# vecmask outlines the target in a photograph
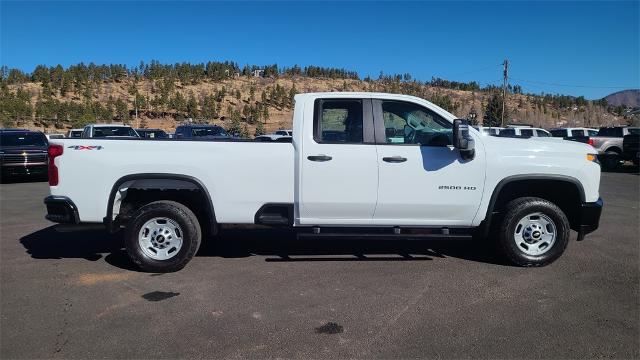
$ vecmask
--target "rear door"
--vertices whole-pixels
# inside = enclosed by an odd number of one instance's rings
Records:
[[[314,100],[313,113],[305,111],[304,139],[300,158],[301,170],[299,184],[299,224],[318,225],[330,224],[339,225],[366,225],[371,224],[377,198],[378,176],[378,165],[375,142],[373,134],[373,124],[371,100],[367,98],[328,98]],[[312,121],[307,120],[308,115],[312,117]]]
[[[411,102],[391,100],[373,100],[378,157],[379,175],[378,201],[374,216],[374,222],[378,225],[451,225],[470,226],[482,198],[485,175],[484,152],[479,136],[475,138],[476,152],[474,159],[465,160],[460,157],[460,152],[452,146],[452,123],[425,106]]]

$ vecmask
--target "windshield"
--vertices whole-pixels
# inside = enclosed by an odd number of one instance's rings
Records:
[[[83,131],[81,130],[70,130],[68,136],[70,138],[80,138],[82,134]]]
[[[640,128],[628,128],[629,135],[630,134],[640,134]]]
[[[138,137],[137,133],[130,127],[94,127],[94,131],[93,138],[108,137],[119,136]]]
[[[192,131],[192,136],[195,137],[212,137],[217,136],[215,137],[224,136],[228,136],[224,129],[216,126],[216,127],[197,128],[193,128]]]
[[[550,130],[551,133],[553,137],[565,137],[566,135],[566,130],[564,129],[559,129],[555,130]]]
[[[46,146],[47,142],[46,138],[43,134],[39,133],[21,133],[2,133],[0,137],[0,145],[5,146]]]

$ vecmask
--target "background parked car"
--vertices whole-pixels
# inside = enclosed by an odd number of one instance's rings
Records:
[[[588,136],[587,137],[595,136],[599,133],[597,129],[587,128],[555,128],[550,130],[551,135],[554,137],[560,137],[564,138],[569,137]]]
[[[137,133],[131,126],[120,124],[90,124],[85,127],[82,134],[82,138],[138,138],[140,137]]]
[[[45,136],[48,140],[53,139],[64,139],[65,137],[65,135],[63,134],[45,134]]]
[[[587,128],[556,128],[550,130],[551,135],[555,138],[561,138],[565,140],[580,142],[588,144],[593,146],[593,142],[590,137],[597,135],[598,130]]]
[[[1,178],[20,175],[35,176],[43,176],[47,175],[48,159],[47,153],[48,143],[47,139],[42,132],[33,131],[22,129],[0,129],[0,160]]]
[[[136,129],[137,134],[138,133],[141,138],[148,139],[168,139],[169,137],[167,133],[163,130],[159,129]]]
[[[259,136],[261,138],[257,141],[266,141],[267,138],[273,141],[274,141],[282,137],[292,137],[293,132],[291,131],[293,130],[283,130],[281,129],[269,134],[266,134]]]
[[[505,128],[499,127],[495,127],[477,126],[472,126],[477,130],[483,135],[489,135],[496,136]]]
[[[640,128],[634,127],[626,127],[618,126],[616,127],[606,127],[600,128],[597,136],[591,137],[591,145],[597,149],[603,168],[610,170],[615,169],[623,158],[623,137],[630,134],[640,134]]]
[[[83,129],[70,129],[67,133],[66,137],[69,138],[80,138],[82,137]]]
[[[551,137],[551,134],[547,130],[539,128],[527,127],[508,127],[499,131],[498,136],[503,137],[520,137],[524,138],[533,137]]]
[[[177,127],[175,133],[174,138],[179,139],[206,140],[210,140],[231,139],[232,137],[227,133],[225,129],[221,127],[216,125],[200,124],[188,124],[186,125],[182,125]]]

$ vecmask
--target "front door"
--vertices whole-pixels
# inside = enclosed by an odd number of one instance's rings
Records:
[[[305,137],[302,151],[299,194],[299,224],[316,225],[367,225],[371,223],[376,203],[378,182],[378,166],[375,143],[373,136],[373,123],[371,103],[370,99],[328,98],[315,100],[313,114],[305,112],[305,127],[312,124],[306,116],[313,117],[313,130],[304,132],[313,136]]]
[[[471,160],[463,160],[458,150],[452,147],[452,123],[427,107],[411,102],[400,101],[374,100],[373,103],[376,132],[379,172],[378,201],[374,216],[374,222],[379,225],[411,225],[470,226],[482,198],[485,175],[484,168],[484,155],[479,139],[476,140],[476,156]]]

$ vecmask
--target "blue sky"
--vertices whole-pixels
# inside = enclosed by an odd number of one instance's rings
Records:
[[[187,61],[231,60],[243,64],[315,65],[341,67],[357,71],[362,76],[377,77],[380,71],[389,74],[409,72],[417,79],[428,80],[433,76],[452,80],[499,84],[502,74],[500,65],[504,58],[510,59],[512,83],[519,84],[528,92],[562,93],[594,99],[625,88],[640,88],[640,2],[523,2],[343,2],[152,2],[100,2],[94,1],[59,2],[3,1],[0,10],[0,64],[31,71],[36,64],[67,65],[82,62],[136,64],[154,59],[168,63]]]

